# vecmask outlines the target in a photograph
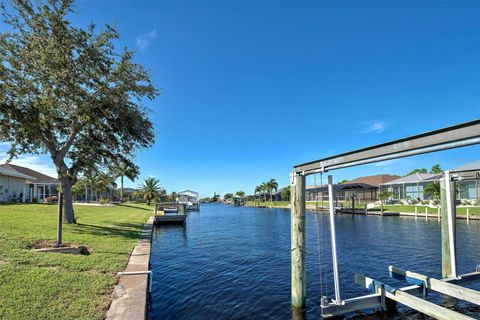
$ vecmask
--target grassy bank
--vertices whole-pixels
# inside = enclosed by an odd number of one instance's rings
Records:
[[[247,206],[251,206],[282,207],[290,207],[290,201],[272,201],[274,202],[268,201],[247,201],[246,204]],[[311,201],[306,201],[306,206],[310,208],[311,208],[316,206],[321,207],[323,203],[323,207],[328,208],[329,204],[328,201],[317,201],[319,202]],[[355,207],[359,209],[364,208],[366,204],[356,204]],[[339,204],[343,202],[337,202]]]
[[[246,204],[248,206],[254,206],[269,207],[287,207],[291,204],[290,203],[289,201],[247,201]]]
[[[429,215],[437,214],[437,208],[419,205],[389,205],[384,207],[384,212],[391,212],[414,213],[416,208],[419,215],[425,214],[425,208],[427,208]],[[264,202],[263,201],[257,202],[249,201],[246,206],[255,206],[278,207],[290,207],[290,202],[286,201],[276,201],[272,202],[268,201]],[[480,207],[469,207],[470,217],[476,216],[474,217],[480,216]],[[457,216],[466,216],[467,207],[457,207]],[[307,208],[311,208],[315,206],[315,201],[306,201]],[[355,206],[356,209],[364,209],[366,205],[362,203],[358,204],[358,202]],[[367,209],[370,211],[380,211],[380,205],[372,209]],[[323,205],[326,208],[328,208],[328,202],[324,200]],[[317,204],[320,208],[321,205],[320,200]],[[348,204],[344,205],[349,208]]]
[[[392,212],[397,212],[414,213],[416,206],[418,214],[425,214],[425,208],[427,208],[429,214],[437,214],[439,208],[432,208],[432,207],[417,205],[419,206],[407,205],[393,205],[391,206],[385,206],[385,211]],[[480,215],[480,207],[470,207],[469,210],[471,216],[474,215],[476,216]],[[458,216],[466,216],[466,207],[457,207],[456,210]],[[375,210],[380,210],[380,208],[375,208]]]
[[[32,248],[41,240],[54,240],[56,235],[56,213],[57,207],[53,205],[29,204],[12,205],[0,204],[0,319],[104,319],[110,302],[109,295],[116,281],[115,272],[123,269],[142,229],[143,224],[151,214],[151,209],[143,205],[121,206],[75,206],[78,223],[74,225],[64,225],[64,242],[86,245],[90,250],[90,255],[75,255],[33,252]]]

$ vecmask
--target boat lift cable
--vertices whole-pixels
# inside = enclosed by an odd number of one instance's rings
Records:
[[[323,244],[324,248],[323,252],[327,252],[326,232],[325,229],[325,221],[326,221],[324,216],[322,216],[322,230]],[[327,271],[327,267],[325,266],[324,270],[325,296],[328,296],[328,288]],[[320,181],[322,187],[323,185],[323,174],[324,173],[320,172]],[[324,198],[323,190],[322,192],[322,210],[323,208],[323,196]]]
[[[314,180],[315,196],[315,211],[318,212],[318,190],[317,185],[316,174],[314,174]]]
[[[322,276],[322,264],[321,257],[322,253],[321,246],[321,242],[319,229],[318,212],[315,214],[315,218],[317,235],[317,240],[318,260],[319,273],[320,287],[321,294],[320,296],[322,300],[323,294],[323,281],[324,283]],[[316,180],[316,173],[314,176],[314,186],[316,193],[316,198],[318,195]],[[316,210],[317,208],[317,202],[316,204]]]

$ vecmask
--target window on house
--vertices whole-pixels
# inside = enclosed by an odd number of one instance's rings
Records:
[[[459,185],[457,195],[457,199],[466,199],[471,200],[476,199],[476,187],[475,182],[471,181],[473,182],[461,182],[457,185]]]

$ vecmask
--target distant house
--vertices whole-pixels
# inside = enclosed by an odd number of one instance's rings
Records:
[[[458,184],[459,186],[457,195],[457,199],[462,200],[480,200],[480,160],[457,167],[451,171],[459,177]]]
[[[59,180],[36,171],[25,167],[9,164],[0,164],[0,201],[15,202],[44,202],[46,198],[58,195]]]
[[[385,183],[381,185],[381,190],[391,192],[394,194],[393,198],[402,200],[409,199],[430,200],[432,196],[430,195],[425,195],[423,191],[426,185],[437,182],[442,178],[442,174],[416,173]]]
[[[131,201],[135,199],[134,194],[134,193],[139,190],[132,188],[130,188],[126,187],[128,188],[123,188],[123,196],[129,200],[127,201]]]
[[[412,199],[427,200],[431,200],[433,196],[430,194],[424,194],[424,189],[428,184],[440,182],[443,177],[443,173],[436,174],[422,173],[415,173],[389,182],[381,185],[381,191],[385,190],[393,193],[395,199],[404,200]],[[452,170],[452,175],[458,177],[457,183],[459,187],[456,196],[458,200],[479,200],[480,198],[479,182],[480,176],[480,161],[477,161],[460,166]]]
[[[362,177],[340,184],[333,185],[334,197],[337,201],[351,200],[353,197],[356,201],[369,202],[373,202],[377,200],[380,187],[381,184],[397,179],[400,176],[384,174],[375,175]],[[328,201],[328,196],[327,185],[321,186],[308,186],[306,189],[306,200],[309,201],[321,200]]]

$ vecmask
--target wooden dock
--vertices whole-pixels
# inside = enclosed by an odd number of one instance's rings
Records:
[[[186,220],[186,215],[155,215],[154,217],[154,221],[155,225],[168,224],[184,224]]]
[[[153,213],[154,219],[154,225],[171,224],[180,224],[185,225],[186,221],[186,205],[177,203],[155,203],[155,209]]]
[[[357,208],[353,210],[354,209],[348,208],[336,208],[336,210],[335,210],[337,214],[347,214],[366,215],[387,216],[400,216],[400,212],[385,212],[384,210],[383,214],[381,211],[370,211],[363,209]]]

